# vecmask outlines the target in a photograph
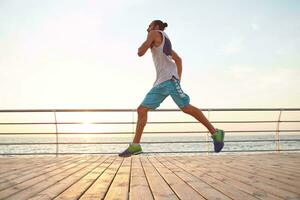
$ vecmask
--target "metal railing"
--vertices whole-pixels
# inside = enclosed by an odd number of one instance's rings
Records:
[[[59,140],[59,135],[82,135],[87,134],[108,135],[112,134],[117,135],[134,135],[134,127],[136,123],[133,116],[137,109],[25,109],[20,110],[14,109],[8,110],[0,110],[0,114],[11,113],[53,113],[53,121],[47,122],[0,122],[0,138],[4,135],[14,136],[21,135],[55,135],[55,142],[4,142],[0,141],[0,146],[38,145],[56,145],[56,152],[38,153],[33,152],[29,153],[0,153],[0,155],[37,155],[52,154],[56,155],[63,154],[114,154],[119,152],[82,152],[78,153],[74,152],[60,152],[59,145],[79,145],[84,144],[88,145],[119,144],[128,144],[129,142],[77,142],[64,142]],[[233,142],[238,143],[251,142],[255,143],[268,142],[275,142],[275,149],[262,149],[258,150],[254,149],[242,150],[225,150],[222,152],[257,152],[274,151],[278,152],[283,151],[300,151],[298,147],[291,149],[284,149],[280,148],[281,142],[300,142],[300,125],[292,129],[281,129],[280,126],[285,123],[300,123],[300,117],[295,120],[282,120],[282,115],[284,111],[293,112],[300,112],[300,108],[222,108],[217,109],[201,109],[203,112],[207,112],[208,119],[210,117],[210,113],[215,112],[267,112],[274,111],[278,112],[278,120],[233,120],[211,121],[212,124],[264,124],[269,123],[276,124],[276,128],[267,130],[260,129],[250,130],[235,130],[225,129],[226,134],[235,133],[274,133],[274,139],[253,140],[225,140],[228,145]],[[101,113],[122,112],[132,113],[132,121],[121,121],[105,122],[103,121],[89,122],[89,124],[98,125],[132,125],[132,131],[85,132],[61,132],[58,125],[78,125],[85,124],[85,122],[72,121],[70,122],[64,122],[58,121],[57,114],[60,113],[88,113],[97,112]],[[141,142],[141,144],[177,144],[202,143],[206,144],[206,151],[200,151],[195,150],[191,151],[159,151],[143,152],[146,153],[209,153],[209,131],[196,131],[186,130],[184,131],[146,131],[142,134],[206,134],[206,139],[199,141],[190,141],[186,140],[174,141],[161,141]],[[54,126],[55,131],[49,132],[11,132],[3,131],[3,126],[19,126],[21,125],[32,125],[36,126],[43,125],[47,125]],[[200,123],[197,121],[149,121],[148,124],[159,124],[162,126],[165,124],[191,124]],[[293,139],[280,139],[280,133],[290,133],[288,132],[299,133],[299,138]],[[181,110],[175,109],[160,109],[150,112],[178,112]]]

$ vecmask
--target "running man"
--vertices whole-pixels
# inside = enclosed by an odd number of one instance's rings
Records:
[[[201,110],[191,105],[189,96],[181,89],[180,83],[182,72],[182,61],[178,54],[172,49],[171,41],[164,30],[168,25],[160,20],[154,20],[149,26],[147,30],[148,33],[146,41],[142,44],[138,50],[138,56],[143,56],[150,47],[156,71],[156,80],[154,83],[153,87],[148,93],[141,104],[137,109],[138,117],[135,135],[133,141],[126,150],[118,155],[122,157],[127,157],[136,154],[143,153],[140,144],[141,137],[145,126],[147,122],[147,114],[149,110],[154,110],[159,107],[166,97],[170,95],[179,108],[184,112],[194,117],[208,129],[213,140],[215,152],[220,152],[224,145],[224,131],[219,129],[215,129],[202,112]]]

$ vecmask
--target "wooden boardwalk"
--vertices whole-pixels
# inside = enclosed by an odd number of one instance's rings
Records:
[[[0,199],[26,200],[49,199],[79,199],[83,200],[104,199],[189,199],[193,200],[202,199],[244,199],[268,199],[272,200],[283,199],[300,199],[300,153],[271,153],[269,154],[236,154],[226,155],[222,154],[214,155],[180,156],[154,156],[140,155],[127,158],[121,158],[115,155],[111,156],[96,155],[54,156],[46,156],[24,157],[20,156],[0,158]]]

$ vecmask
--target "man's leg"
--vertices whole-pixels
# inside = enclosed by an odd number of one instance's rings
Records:
[[[137,110],[138,114],[138,117],[136,131],[133,141],[126,150],[119,154],[119,156],[123,157],[127,157],[132,155],[142,153],[142,149],[139,143],[140,143],[141,137],[145,126],[147,122],[147,118],[148,108],[147,108],[143,106],[139,106]]]
[[[133,140],[134,145],[135,144],[140,143],[141,137],[145,126],[147,122],[147,114],[149,110],[149,109],[143,106],[139,106],[137,110],[138,116],[137,124],[136,129],[135,136]]]
[[[122,157],[129,156],[136,154],[142,153],[142,149],[140,144],[141,137],[145,126],[147,122],[147,114],[149,110],[155,110],[160,104],[168,95],[169,94],[165,94],[165,90],[164,88],[168,82],[163,82],[158,86],[154,87],[149,91],[141,104],[137,109],[138,117],[135,136],[132,143],[129,146],[126,150],[118,155]]]
[[[195,118],[205,126],[209,131],[211,133],[214,145],[214,151],[216,152],[220,152],[222,149],[224,145],[224,131],[219,129],[215,129],[213,126],[204,115],[201,110],[189,104],[188,105],[182,108],[182,111],[194,117]]]
[[[213,134],[217,131],[216,130],[201,111],[201,110],[189,104],[190,100],[189,96],[183,92],[180,85],[180,81],[174,77],[170,80],[172,80],[172,84],[170,90],[170,94],[172,98],[177,105],[177,106],[181,108],[182,111],[194,117],[195,118],[207,128],[211,134]]]
[[[189,96],[182,91],[179,80],[175,78],[173,78],[171,83],[172,83],[171,91],[170,94],[173,99],[178,106],[179,107],[180,107],[182,111],[194,117],[195,118],[207,128],[211,134],[214,144],[214,151],[219,153],[222,149],[224,145],[224,135],[225,135],[224,131],[219,129],[215,129],[214,127],[208,120],[202,112],[201,110],[189,104],[190,100]]]
[[[183,112],[188,114],[194,117],[195,118],[207,128],[211,134],[213,134],[217,131],[216,130],[214,127],[208,120],[202,112],[201,110],[189,104],[180,110],[184,111]]]

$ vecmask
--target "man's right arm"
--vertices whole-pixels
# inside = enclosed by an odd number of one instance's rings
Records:
[[[182,60],[177,53],[173,50],[172,51],[172,55],[171,55],[173,60],[174,60],[177,67],[177,71],[179,76],[180,81],[181,80],[182,70]]]
[[[156,32],[152,31],[148,33],[146,41],[138,48],[138,56],[143,56],[146,52],[151,46],[153,43],[155,39],[155,33]]]

